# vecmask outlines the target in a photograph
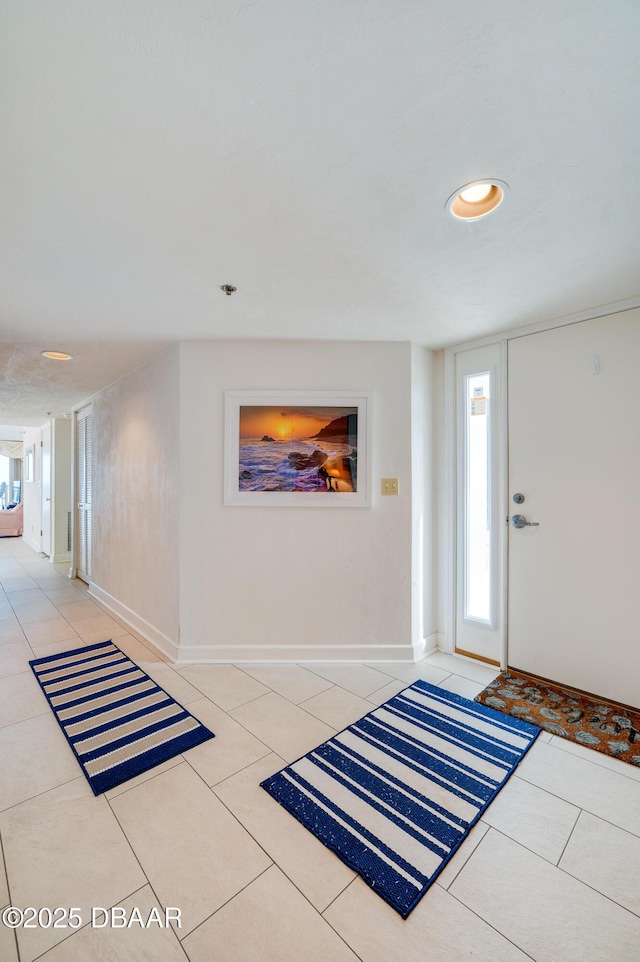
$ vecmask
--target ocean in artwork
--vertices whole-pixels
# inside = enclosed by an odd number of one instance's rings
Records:
[[[239,449],[239,491],[304,491],[311,492],[336,491],[357,491],[357,457],[351,444],[323,441],[317,438],[304,439],[264,440],[257,438],[241,438]]]

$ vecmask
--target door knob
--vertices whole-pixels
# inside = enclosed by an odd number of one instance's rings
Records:
[[[539,523],[535,522],[528,522],[523,514],[514,514],[511,519],[512,526],[518,529],[524,528],[526,526],[539,526]]]

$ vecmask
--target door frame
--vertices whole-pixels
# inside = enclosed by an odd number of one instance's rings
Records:
[[[41,519],[41,528],[40,551],[53,561],[53,521],[55,510],[52,463],[53,465],[53,447],[54,439],[51,420],[41,426],[41,462],[40,483]],[[45,458],[46,451],[48,462]],[[48,501],[48,508],[45,506]]]
[[[77,493],[77,450],[78,414],[92,406],[92,397],[73,407],[72,412],[71,441],[71,507],[71,559],[68,576],[72,581],[78,577],[77,556],[77,545],[76,536],[78,520]]]
[[[450,346],[444,350],[444,369],[443,532],[443,618],[444,636],[439,647],[450,654],[456,654],[455,645],[457,606],[457,583],[458,451],[457,424],[458,392],[456,380],[456,355],[461,352],[501,343],[501,362],[499,374],[501,379],[502,397],[496,440],[499,446],[500,476],[497,480],[501,490],[501,503],[507,520],[502,527],[504,546],[498,572],[499,609],[504,625],[500,669],[506,669],[508,662],[508,478],[508,365],[507,349],[509,340],[589,320],[640,308],[640,296],[567,316],[504,331],[500,333]]]

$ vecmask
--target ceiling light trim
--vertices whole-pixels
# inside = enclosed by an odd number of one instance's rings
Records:
[[[483,217],[495,210],[501,204],[509,190],[509,185],[505,182],[491,177],[470,182],[457,189],[447,200],[445,208],[449,214],[457,220],[474,221]],[[473,192],[484,187],[489,187],[488,192],[478,200],[469,199],[462,196],[467,192],[473,196]]]
[[[41,356],[48,359],[59,360],[72,360],[73,356],[65,352],[51,351],[42,351]]]

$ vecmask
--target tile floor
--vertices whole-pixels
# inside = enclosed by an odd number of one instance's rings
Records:
[[[408,962],[638,962],[640,958],[640,770],[545,734],[539,740],[457,854],[406,922],[258,787],[260,781],[419,677],[472,698],[494,675],[479,664],[437,653],[417,665],[211,665],[174,668],[87,596],[87,591],[15,538],[0,542],[0,906],[74,908],[84,924],[78,929],[43,927],[13,931],[0,923],[0,957],[3,962],[117,960],[216,962],[386,962],[393,957]],[[92,795],[27,665],[28,659],[110,637],[179,701],[217,733],[215,739],[97,798]],[[126,920],[147,920],[152,909],[180,908],[182,927],[105,926],[102,914],[90,925],[92,907],[124,907]]]

